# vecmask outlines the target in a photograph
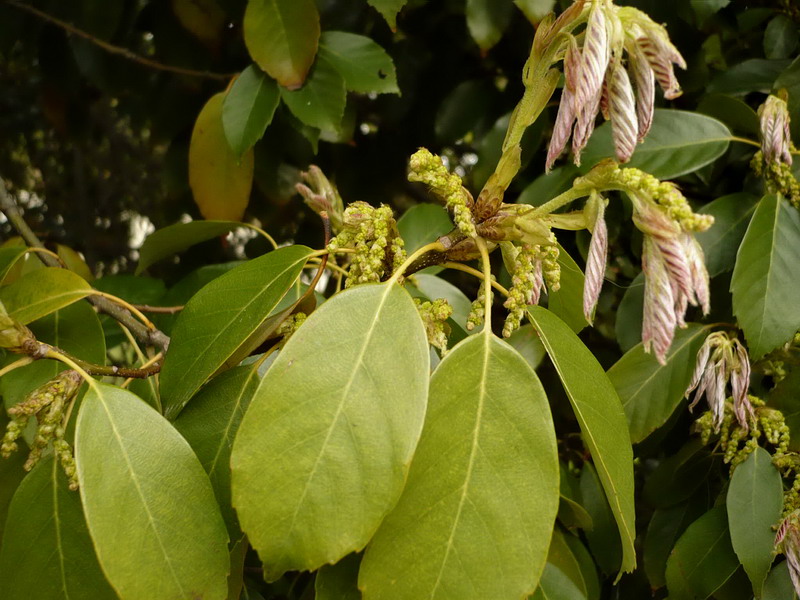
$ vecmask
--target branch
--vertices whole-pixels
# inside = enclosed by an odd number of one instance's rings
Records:
[[[165,350],[169,344],[170,338],[158,329],[152,330],[140,322],[126,309],[101,296],[92,295],[85,299],[101,312],[110,316],[127,327],[139,341],[147,345],[157,346]],[[16,204],[8,194],[2,179],[0,177],[0,208],[16,230],[29,246],[36,248],[45,248],[42,243],[23,218]],[[44,264],[51,267],[62,267],[58,260],[45,253],[36,253]]]
[[[74,26],[30,5],[13,0],[5,0],[6,4],[28,13],[44,21],[54,25],[71,34],[85,39],[110,53],[121,56],[129,60],[156,70],[159,70],[192,77],[197,77],[222,81],[228,81],[236,74],[223,74],[186,68],[164,64],[140,55],[128,49],[111,44],[92,35]]]
[[[21,349],[33,359],[37,360],[42,358],[60,360],[64,357],[70,361],[66,364],[72,366],[76,365],[83,371],[92,376],[105,376],[143,379],[159,373],[161,369],[161,360],[140,368],[99,365],[82,360],[67,353],[59,348],[37,340],[30,340],[22,345]]]

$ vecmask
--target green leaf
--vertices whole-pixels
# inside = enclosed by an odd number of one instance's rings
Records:
[[[623,352],[627,352],[642,341],[641,333],[643,318],[644,290],[644,275],[641,271],[630,283],[624,294],[616,312],[615,333],[618,343]]]
[[[792,58],[793,53],[796,51],[800,37],[798,30],[798,26],[794,21],[784,14],[779,14],[770,21],[766,28],[764,36],[764,50],[765,54],[768,59],[781,59]]]
[[[688,528],[678,541],[667,562],[666,577],[670,598],[676,600],[697,598],[704,599],[709,597],[730,578],[739,566],[739,562],[731,546],[725,507],[719,506],[709,511]]]
[[[756,206],[757,198],[751,194],[745,192],[741,192],[721,197],[702,207],[698,212],[714,216],[714,225],[706,231],[695,235],[702,246],[709,275],[713,277],[719,274],[733,269],[736,258],[736,254]]]
[[[555,567],[561,571],[578,590],[584,599],[589,597],[589,588],[593,587],[592,583],[585,580],[582,566],[578,559],[567,542],[567,535],[563,533],[559,527],[556,527],[553,532],[550,546],[548,551],[547,564]]]
[[[454,143],[472,133],[479,133],[485,128],[488,115],[493,114],[496,101],[496,90],[488,81],[481,79],[469,79],[456,85],[442,100],[437,110],[434,128],[436,139],[443,143]],[[483,135],[482,143],[492,134]],[[503,132],[507,129],[508,122],[505,120]]]
[[[562,571],[557,567],[548,562],[545,566],[537,591],[531,598],[533,600],[585,600],[585,596],[575,583]]]
[[[20,449],[16,452],[6,459],[0,460],[0,542],[2,542],[4,534],[4,529],[7,522],[7,515],[10,504],[15,493],[19,485],[27,473],[23,468],[27,458],[26,445],[18,442]],[[4,431],[9,420],[4,410],[0,410],[0,431]]]
[[[28,273],[12,284],[0,289],[0,301],[4,304],[9,316],[23,324],[39,319],[55,311],[71,304],[91,294],[93,289],[83,278],[68,270],[56,267],[46,267]]]
[[[548,309],[568,325],[576,334],[588,325],[583,312],[583,299],[584,275],[581,269],[564,248],[559,245],[560,252],[557,260],[561,270],[560,289],[556,291],[550,291],[548,297]]]
[[[384,18],[392,31],[396,31],[396,16],[406,4],[408,0],[367,0],[368,4],[376,9]]]
[[[660,461],[654,472],[647,478],[643,491],[643,497],[649,504],[657,508],[665,508],[682,502],[690,498],[706,480],[715,464],[716,457],[705,449],[699,437],[693,437],[674,455]]]
[[[559,195],[571,187],[573,182],[580,174],[579,169],[571,164],[557,167],[548,173],[543,174],[538,177],[524,189],[516,201],[518,203],[529,204],[535,206],[539,206]]]
[[[357,586],[358,573],[361,557],[356,554],[350,554],[334,565],[324,565],[318,572],[315,579],[315,600],[361,600],[361,594]]]
[[[730,287],[733,297],[733,310],[746,337],[751,359],[756,360],[791,338],[800,327],[800,302],[796,302],[800,294],[800,214],[787,201],[776,195],[767,195],[759,202],[739,249]]]
[[[441,206],[434,204],[419,204],[410,208],[398,219],[397,226],[401,236],[405,243],[405,250],[410,254],[425,245],[436,240],[451,231],[454,227],[446,210]]]
[[[691,0],[691,5],[697,17],[698,23],[703,23],[710,17],[729,4],[731,0]]]
[[[234,153],[229,144],[224,131],[222,114],[225,94],[220,92],[209,99],[198,116],[193,129],[189,149],[189,182],[194,200],[203,218],[211,220],[237,221],[241,220],[249,203],[254,173],[254,152],[250,149],[240,156]]]
[[[173,329],[172,340],[160,374],[160,387],[166,415],[169,419],[177,414],[206,380],[213,375],[275,308],[297,278],[312,251],[304,246],[290,246],[269,253],[246,263],[215,279],[195,294],[182,311]]]
[[[796,600],[797,596],[792,583],[788,568],[788,563],[784,561],[771,570],[764,585],[761,600]]]
[[[395,69],[392,59],[381,46],[368,37],[340,31],[326,31],[321,35],[319,53],[336,69],[344,80],[347,90],[365,94],[372,93],[400,93],[397,83]]]
[[[520,9],[531,23],[536,25],[548,14],[553,11],[557,0],[514,0],[514,4]]]
[[[472,37],[484,53],[494,46],[500,40],[510,21],[513,5],[511,0],[467,0],[466,9],[467,26]]]
[[[591,463],[586,463],[581,473],[580,487],[583,504],[591,517],[592,528],[584,533],[595,560],[605,574],[610,575],[619,570],[621,561],[621,547],[619,538],[616,534],[617,527],[611,510],[596,472]]]
[[[600,582],[595,563],[589,551],[579,537],[575,535],[564,534],[564,540],[574,557],[581,574],[582,579],[585,583],[587,600],[600,600],[601,594]]]
[[[665,570],[668,558],[677,540],[690,524],[700,517],[706,509],[700,502],[688,500],[680,504],[666,508],[660,508],[655,510],[648,526],[643,549],[643,557],[644,569],[651,587],[655,589],[662,587],[666,584]]]
[[[756,91],[766,93],[770,91],[779,76],[790,64],[791,60],[773,60],[753,58],[733,66],[716,76],[707,87],[708,92],[736,94],[742,94]]]
[[[788,107],[790,114],[797,114],[800,109],[800,56],[787,65],[786,65],[774,82],[775,89],[785,88],[789,94],[788,103]],[[791,133],[796,140],[800,134],[800,119],[794,119],[791,123]],[[785,65],[787,61],[771,61]],[[798,163],[795,163],[795,175],[797,172]]]
[[[79,495],[68,489],[68,482],[61,468],[51,455],[43,459],[22,482],[16,492],[10,506],[7,525],[0,554],[0,574],[4,600],[59,600],[65,598],[72,600],[88,600],[117,599],[116,595],[106,580],[100,567],[85,523]]]
[[[690,323],[687,328],[677,330],[675,338],[670,349],[665,358],[665,364],[661,365],[652,354],[645,353],[641,343],[632,348],[609,369],[608,376],[620,398],[627,418],[632,443],[640,442],[666,422],[683,399],[694,369],[696,356],[707,334],[705,327]]]
[[[30,328],[38,340],[58,347],[69,354],[95,364],[104,365],[106,361],[106,347],[102,328],[96,312],[86,303],[74,303],[30,324]],[[7,407],[22,401],[29,392],[48,381],[67,368],[63,363],[52,360],[40,360],[21,368],[16,369],[0,378],[0,392]]]
[[[429,358],[426,336],[415,306],[407,292],[393,283],[355,287],[333,297],[315,311],[287,343],[263,379],[236,435],[231,459],[233,502],[242,526],[264,564],[266,579],[275,580],[288,570],[312,570],[363,548],[399,497],[422,426],[427,398]]]
[[[387,516],[365,552],[359,576],[359,586],[367,599],[417,600],[421,598],[457,598],[461,600],[516,600],[534,591],[544,566],[559,500],[558,485],[559,478],[555,436],[547,399],[538,378],[524,359],[507,344],[487,331],[465,339],[449,352],[433,374],[424,430],[402,495],[396,508]]]
[[[783,413],[786,425],[790,427],[790,431],[800,431],[800,392],[800,369],[795,367],[789,371],[788,375],[777,383],[773,389],[769,392],[766,399],[769,406],[775,408]],[[800,436],[797,435],[790,438],[789,448],[795,452],[800,451]]]
[[[697,107],[697,111],[717,119],[734,131],[738,131],[755,137],[759,135],[760,128],[759,119],[755,110],[739,98],[719,93],[712,93],[703,96]]]
[[[325,57],[320,56],[316,62],[312,71],[302,88],[291,91],[285,88],[281,88],[281,97],[295,117],[305,124],[319,129],[339,131],[344,113],[346,101],[346,89],[344,79]]]
[[[423,273],[414,274],[414,279],[415,285],[420,292],[431,301],[441,298],[446,299],[453,308],[453,313],[451,318],[460,328],[465,329],[468,316],[471,309],[471,302],[461,290],[447,281],[437,276]]]
[[[783,506],[783,487],[781,475],[773,465],[770,454],[763,448],[757,447],[755,451],[733,471],[726,498],[727,512],[732,546],[752,583],[754,592],[757,597],[761,597],[761,590],[772,562],[775,534],[773,527],[779,523]]]
[[[248,225],[234,221],[198,220],[185,223],[177,223],[158,230],[147,237],[139,250],[139,261],[136,271],[137,276],[153,264],[197,244],[226,234],[239,227],[244,227]]]
[[[244,415],[260,382],[257,363],[233,368],[212,379],[210,383],[201,390],[185,410],[180,414],[173,424],[190,445],[208,474],[229,533],[233,536],[238,529],[238,523],[231,504],[230,479],[230,455],[234,438]]]
[[[727,150],[731,136],[729,129],[721,122],[707,116],[691,112],[668,109],[656,109],[654,116],[653,125],[644,142],[638,146],[630,162],[626,166],[638,168],[647,172],[660,179],[671,179],[695,171],[717,159]],[[606,122],[595,131],[583,153],[583,171],[588,170],[603,159],[614,157],[614,148],[610,121]]]
[[[20,258],[26,254],[27,248],[24,246],[11,246],[7,247],[0,247],[0,285],[8,273],[15,265]]]
[[[533,306],[528,308],[529,318],[538,331],[563,384],[581,428],[584,442],[590,452],[619,529],[623,551],[621,571],[630,572],[635,568],[636,561],[633,543],[635,534],[634,487],[632,463],[633,455],[629,440],[630,436],[621,403],[610,381],[593,355],[565,323],[544,308]]]
[[[227,141],[236,156],[241,156],[259,140],[272,120],[280,99],[278,87],[275,81],[264,73],[255,65],[251,65],[241,73],[225,96],[222,113],[222,123]]]
[[[314,0],[249,0],[244,16],[243,29],[245,43],[252,58],[259,66],[282,86],[289,89],[299,88],[304,82],[317,53],[320,31],[319,14]]]
[[[153,409],[128,391],[98,382],[88,390],[79,412],[76,433],[76,456],[81,497],[88,526],[102,569],[122,600],[141,598],[152,600],[200,597],[210,600],[226,598],[229,563],[226,532],[208,477],[188,444],[172,426]]]
[[[546,351],[537,332],[531,324],[524,324],[512,333],[510,337],[505,340],[518,351],[534,370],[538,368],[546,354]]]

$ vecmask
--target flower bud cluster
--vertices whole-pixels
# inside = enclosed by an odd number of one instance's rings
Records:
[[[463,187],[461,179],[457,174],[449,173],[440,157],[434,155],[424,148],[420,149],[410,157],[408,180],[414,182],[420,182],[426,184],[434,195],[443,201],[448,209],[452,212],[454,222],[461,232],[468,236],[473,237],[477,234],[472,213],[473,199],[468,190]]]
[[[486,296],[486,286],[482,284],[479,289],[477,299],[472,302],[470,311],[467,318],[466,327],[469,332],[483,324],[485,319],[487,304],[490,308],[493,301],[494,293],[490,287],[488,302]],[[492,274],[491,278],[493,282],[496,280]]]
[[[446,299],[441,298],[437,299],[432,302],[428,301],[424,302],[415,297],[414,301],[416,305],[420,316],[424,324],[427,337],[429,344],[438,349],[442,357],[447,353],[448,337],[450,330],[447,320],[452,316],[453,309]]]
[[[695,368],[692,379],[685,393],[686,399],[695,390],[694,399],[689,408],[692,409],[704,395],[713,414],[715,431],[719,431],[723,418],[724,408],[726,401],[726,387],[730,381],[734,411],[740,427],[747,431],[749,421],[754,418],[753,408],[749,401],[747,392],[749,385],[751,369],[748,353],[743,344],[737,339],[732,339],[724,332],[714,332],[707,337],[697,355]]]
[[[8,413],[12,418],[8,425],[0,447],[0,455],[7,459],[18,447],[17,441],[22,435],[31,417],[36,417],[37,427],[24,468],[29,471],[37,464],[50,443],[52,443],[55,454],[69,480],[69,487],[73,490],[77,489],[78,483],[75,462],[70,445],[65,439],[65,411],[73,400],[83,380],[77,372],[68,369],[30,393],[24,401],[8,409]]]
[[[307,314],[302,312],[298,312],[291,315],[281,323],[277,330],[277,334],[283,337],[285,341],[294,334],[305,321],[307,318]]]
[[[565,83],[545,166],[549,170],[571,136],[576,165],[580,163],[580,155],[593,131],[598,113],[611,120],[617,159],[626,163],[633,154],[636,144],[644,139],[652,124],[656,80],[663,89],[665,98],[674,99],[682,93],[674,73],[673,64],[686,69],[685,61],[671,42],[664,27],[655,23],[644,13],[632,7],[617,7],[609,0],[588,0],[578,3],[588,8],[564,20],[560,19],[553,25],[562,27],[562,37],[566,39],[563,56]],[[586,27],[582,34],[577,36],[569,32],[585,19]]]
[[[756,152],[749,165],[757,177],[763,177],[767,191],[771,193],[779,193],[789,200],[794,207],[800,209],[800,183],[795,176],[789,164],[779,161],[765,161],[764,154],[761,150]],[[794,150],[794,146],[790,147]]]
[[[24,352],[23,348],[26,342],[35,341],[35,337],[29,329],[9,316],[2,302],[0,302],[0,348],[17,353]]]
[[[328,245],[328,250],[332,252],[342,248],[355,248],[345,287],[363,283],[378,282],[387,274],[395,270],[406,258],[403,241],[400,237],[390,207],[383,205],[377,209],[365,202],[353,202],[345,209],[343,217],[343,229]]]
[[[544,284],[541,255],[541,247],[537,245],[523,244],[519,246],[512,246],[516,252],[513,262],[512,284],[509,290],[509,295],[503,306],[509,311],[503,329],[503,336],[508,337],[519,327],[524,316],[526,306],[538,304]]]

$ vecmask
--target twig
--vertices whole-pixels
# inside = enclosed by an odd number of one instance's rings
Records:
[[[129,60],[153,69],[164,71],[186,76],[203,78],[224,81],[231,79],[235,74],[228,74],[216,73],[169,65],[164,64],[140,55],[126,48],[114,45],[98,38],[72,25],[30,5],[13,0],[5,0],[6,4],[28,13],[42,20],[52,24],[62,29],[68,33],[83,38],[110,53],[121,56]]]
[[[185,307],[184,305],[174,306],[154,306],[138,304],[132,304],[135,308],[142,312],[154,313],[159,314],[174,314],[182,311]]]
[[[52,358],[63,362],[79,372],[84,372],[92,376],[102,376],[144,379],[154,375],[160,372],[161,366],[160,360],[164,356],[160,353],[154,357],[155,361],[151,360],[152,364],[146,364],[139,368],[111,366],[94,364],[72,356],[58,348],[42,342],[37,342],[36,354],[31,355],[35,358]]]
[[[147,345],[154,345],[166,350],[169,344],[169,337],[158,329],[151,330],[145,325],[141,323],[126,309],[103,297],[94,295],[85,298],[100,311],[107,314],[127,327],[136,338]],[[0,208],[16,230],[29,246],[36,248],[44,248],[43,244],[25,221],[15,203],[7,193],[4,183],[0,177]],[[53,267],[62,267],[59,262],[47,254],[36,253],[45,265]]]

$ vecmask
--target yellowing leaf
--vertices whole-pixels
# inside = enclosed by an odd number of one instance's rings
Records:
[[[203,217],[207,219],[238,221],[242,219],[248,203],[253,180],[254,156],[252,149],[246,151],[239,160],[230,148],[225,136],[222,120],[222,112],[225,93],[218,93],[208,101],[198,116],[192,135],[189,152],[189,181],[195,201]]]
[[[172,8],[175,15],[182,26],[205,45],[214,50],[218,50],[225,24],[225,11],[217,4],[216,0],[172,0]]]

